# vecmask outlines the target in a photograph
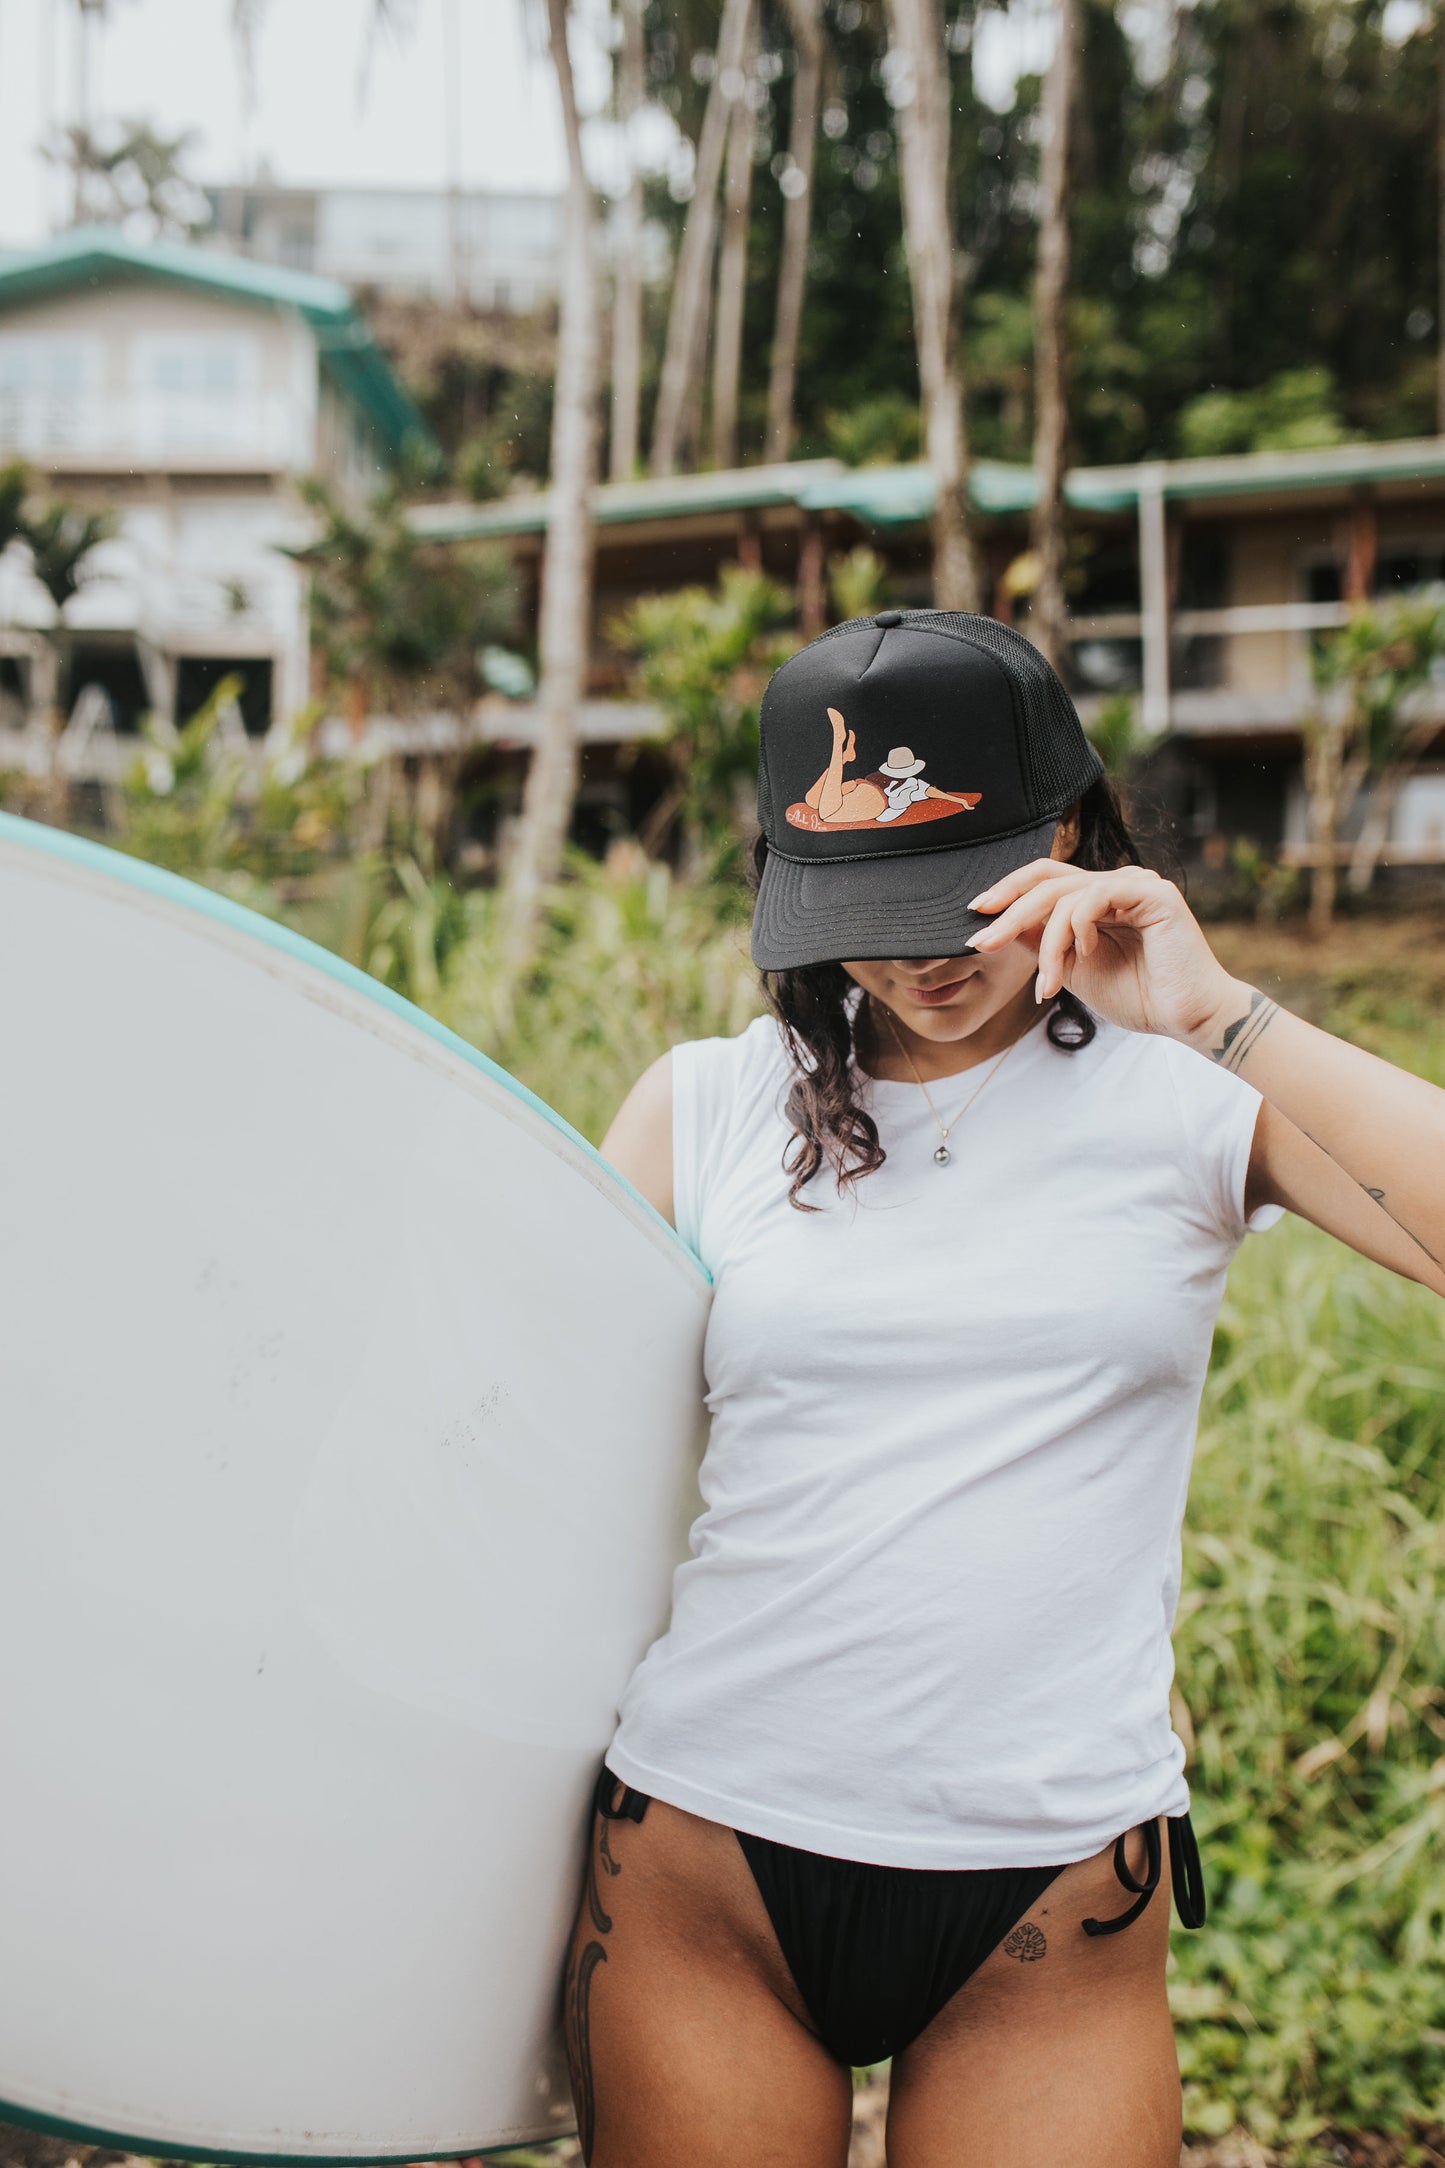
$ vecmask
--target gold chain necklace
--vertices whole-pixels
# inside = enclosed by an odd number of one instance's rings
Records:
[[[900,1053],[906,1062],[928,1105],[940,1133],[941,1143],[932,1156],[936,1166],[945,1167],[952,1161],[947,1140],[952,1130],[988,1083],[999,1071],[1019,1040],[1012,1041],[989,1072],[976,1086],[949,1122],[945,1125],[912,1057],[897,1031],[890,1011],[880,1002],[879,1007]]]

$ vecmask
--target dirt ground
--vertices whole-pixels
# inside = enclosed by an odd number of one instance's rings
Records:
[[[1445,1001],[1445,913],[1340,919],[1326,942],[1312,943],[1300,922],[1292,920],[1273,925],[1233,921],[1210,922],[1205,929],[1214,952],[1231,973],[1261,987],[1286,1006],[1314,1019],[1326,1000],[1347,994],[1386,991],[1430,1004]]]

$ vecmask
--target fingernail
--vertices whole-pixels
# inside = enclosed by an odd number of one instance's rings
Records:
[[[993,888],[989,887],[971,899],[968,908],[976,909],[983,905],[993,893]]]

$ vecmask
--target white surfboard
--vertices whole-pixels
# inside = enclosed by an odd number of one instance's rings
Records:
[[[694,1510],[707,1276],[670,1230],[560,1118],[483,1057],[373,981],[224,898],[63,834],[0,815],[0,2117],[204,2159],[417,2160],[517,2143],[572,2128],[557,2035],[559,1977],[580,1871],[588,1794],[630,1670],[666,1619],[671,1574]]]

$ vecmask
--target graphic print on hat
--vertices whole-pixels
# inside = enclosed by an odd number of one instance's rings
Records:
[[[856,737],[837,708],[829,706],[827,713],[833,736],[832,754],[825,769],[808,791],[804,800],[787,805],[785,817],[790,826],[814,833],[841,830],[859,830],[891,825],[910,825],[950,818],[976,807],[983,793],[945,791],[923,780],[926,761],[915,756],[910,746],[895,746],[877,768],[860,777],[847,777],[843,771],[857,760]]]

